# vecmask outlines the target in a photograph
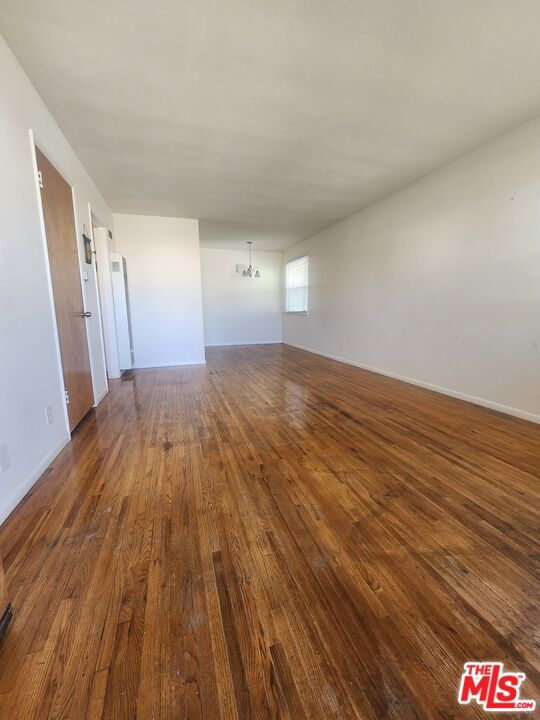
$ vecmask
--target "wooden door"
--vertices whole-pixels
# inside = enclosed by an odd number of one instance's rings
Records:
[[[72,188],[58,172],[38,148],[36,148],[37,167],[41,174],[41,193],[44,221],[61,355],[64,383],[68,399],[67,405],[70,429],[72,431],[93,406],[93,394],[81,283],[73,202]]]

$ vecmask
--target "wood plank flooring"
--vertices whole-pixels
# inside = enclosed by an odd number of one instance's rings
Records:
[[[0,545],[15,616],[0,651],[0,718],[7,720],[29,719],[262,720],[273,718],[451,719],[483,717],[480,707],[457,705],[457,687],[465,660],[498,660],[527,674],[521,696],[539,699],[538,611],[540,427],[282,345],[208,349],[208,366],[135,371],[111,384],[111,393],[74,433],[75,437],[0,530]]]

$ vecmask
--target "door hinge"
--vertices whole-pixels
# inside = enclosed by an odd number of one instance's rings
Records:
[[[43,180],[42,172],[40,171],[39,170],[37,174],[38,178],[38,181],[40,189],[44,189]]]
[[[65,397],[66,404],[69,404],[70,400],[69,397],[69,393],[68,389],[64,389]]]

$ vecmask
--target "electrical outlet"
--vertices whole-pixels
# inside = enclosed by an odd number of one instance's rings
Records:
[[[340,350],[343,351],[344,349],[344,342],[342,339],[340,342]]]
[[[48,427],[52,425],[54,421],[53,413],[53,409],[51,405],[45,407],[45,416],[46,424]]]
[[[7,445],[2,445],[0,448],[0,473],[6,472],[10,466],[10,459],[8,447]]]

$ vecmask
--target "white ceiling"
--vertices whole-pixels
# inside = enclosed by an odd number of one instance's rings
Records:
[[[158,0],[0,0],[0,29],[114,211],[200,218],[203,245],[233,246],[252,238],[258,248],[285,248],[540,113],[540,1],[534,0]]]

